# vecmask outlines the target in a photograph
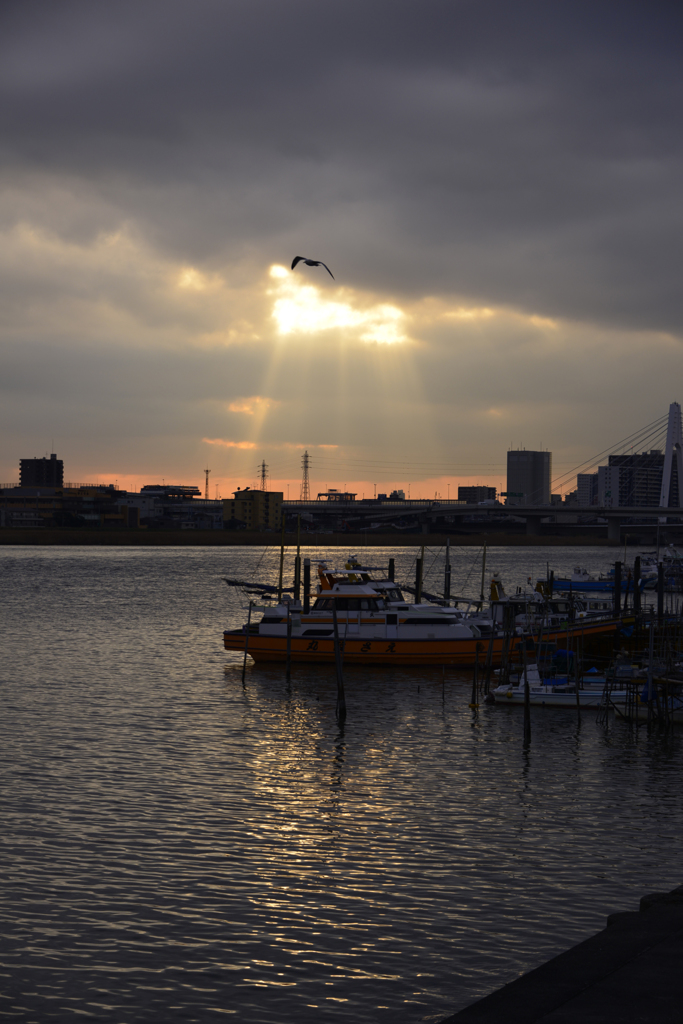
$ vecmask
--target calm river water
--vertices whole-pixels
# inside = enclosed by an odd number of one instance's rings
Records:
[[[346,670],[348,716],[343,731],[336,724],[334,668],[295,667],[290,690],[279,667],[249,668],[243,688],[238,657],[222,650],[222,629],[243,622],[242,600],[220,577],[257,572],[274,580],[279,556],[275,549],[58,549],[0,548],[2,580],[2,916],[0,954],[0,1016],[38,1024],[79,1018],[118,1023],[144,1021],[355,1022],[437,1020],[603,927],[608,912],[635,908],[641,894],[683,883],[680,837],[683,831],[682,734],[667,737],[611,722],[607,733],[586,713],[580,726],[571,710],[533,714],[531,749],[523,753],[521,709],[483,706],[476,715],[468,708],[470,677],[439,670]],[[605,569],[616,553],[609,549],[490,549],[487,571],[500,570],[509,586],[578,564]],[[454,552],[454,591],[479,592],[481,551]],[[398,577],[412,578],[415,550],[381,549],[369,555],[376,566],[396,555]],[[427,550],[427,566],[437,589],[441,562],[437,550]]]

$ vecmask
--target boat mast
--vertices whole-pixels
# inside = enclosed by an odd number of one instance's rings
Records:
[[[278,591],[278,604],[280,604],[282,599],[283,581],[284,548],[285,540],[285,514],[283,511],[282,516],[281,547],[280,552],[279,574]]]

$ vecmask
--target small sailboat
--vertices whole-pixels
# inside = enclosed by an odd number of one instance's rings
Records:
[[[609,704],[618,706],[626,704],[628,691],[624,688],[623,680],[616,680],[613,685],[608,684],[604,678],[596,677],[580,683],[577,697],[577,683],[567,678],[542,678],[536,664],[529,664],[526,669],[526,678],[529,688],[529,701],[531,705],[562,708],[588,708],[596,710]],[[488,696],[489,703],[523,705],[525,701],[525,679],[523,671],[515,685],[503,684],[491,690]]]

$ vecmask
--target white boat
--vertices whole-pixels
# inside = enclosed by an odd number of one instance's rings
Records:
[[[428,664],[469,666],[484,659],[487,649],[482,630],[474,622],[468,623],[456,609],[406,601],[399,587],[391,580],[373,581],[361,566],[332,571],[322,564],[319,568],[319,587],[313,605],[307,609],[289,602],[266,608],[261,621],[224,632],[224,647],[229,650],[246,652],[255,661],[284,661],[288,657],[294,662],[330,662],[335,660],[335,643],[343,654],[344,663],[416,665]],[[501,659],[503,635],[494,639],[492,655],[496,665]]]
[[[498,620],[497,602],[492,602],[491,611],[465,616],[456,608],[423,602],[413,603],[405,600],[401,590],[392,579],[372,580],[367,568],[349,563],[344,570],[330,569],[321,562],[318,567],[319,583],[314,604],[309,608],[307,595],[303,605],[287,600],[264,610],[263,618],[224,632],[224,646],[228,650],[245,652],[255,661],[329,662],[335,660],[334,615],[336,610],[338,644],[346,662],[363,664],[438,665],[483,666],[489,658],[492,666],[500,665],[509,642]],[[571,623],[558,614],[545,617],[543,639],[548,643],[568,643],[572,640],[612,632],[618,623],[613,620],[587,619]],[[511,601],[517,643],[527,634],[524,627],[529,610],[527,598],[515,596]],[[250,587],[242,581],[225,578],[228,585],[271,592],[279,588],[261,585]]]
[[[556,684],[549,680],[545,681],[541,678],[536,664],[532,664],[527,667],[526,675],[529,687],[530,705],[563,708],[576,708],[577,704],[576,684],[565,679]],[[525,700],[525,683],[523,675],[515,685],[502,684],[489,692],[488,703],[523,705]],[[578,703],[581,708],[588,708],[597,710],[605,705],[605,682],[588,682],[580,685],[578,693]],[[627,692],[620,680],[617,685],[608,690],[608,702],[613,705],[625,705],[627,698]]]

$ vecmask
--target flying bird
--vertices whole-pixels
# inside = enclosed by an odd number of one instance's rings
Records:
[[[291,267],[292,271],[296,267],[299,262],[304,262],[305,265],[313,267],[314,266],[323,266],[334,280],[334,276],[325,263],[321,261],[317,261],[299,256],[296,256],[292,262]]]

